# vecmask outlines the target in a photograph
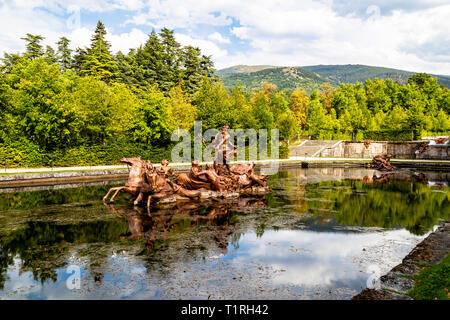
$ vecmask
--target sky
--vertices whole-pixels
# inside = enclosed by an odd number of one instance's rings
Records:
[[[323,0],[124,0],[0,0],[0,52],[12,53],[25,50],[24,41],[20,39],[28,33],[45,36],[44,45],[54,45],[62,35],[72,40],[72,48],[88,46],[98,19],[104,23],[108,32],[107,38],[111,43],[113,52],[121,51],[127,53],[130,48],[135,48],[144,43],[152,30],[158,31],[164,27],[174,30],[177,40],[183,45],[193,45],[200,48],[204,54],[211,55],[217,70],[239,64],[254,65],[300,66],[323,64],[360,64],[389,67],[411,71],[450,75],[450,0],[383,0],[379,1]]]

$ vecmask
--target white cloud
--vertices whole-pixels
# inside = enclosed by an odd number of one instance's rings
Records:
[[[227,50],[219,48],[214,42],[204,39],[194,38],[186,34],[176,33],[175,36],[176,40],[184,46],[189,45],[200,48],[203,54],[208,55],[212,55],[214,59],[221,59],[226,58],[228,54]]]
[[[136,48],[143,44],[148,38],[149,35],[138,29],[134,28],[131,32],[127,33],[116,34],[108,33],[107,35],[107,39],[111,44],[111,50],[115,53],[122,50],[122,53],[127,54],[130,48]]]
[[[201,24],[205,24],[213,26],[223,26],[230,25],[233,21],[223,12],[222,12],[215,2],[206,0],[167,1],[153,0],[148,0],[148,9],[143,13],[141,12],[125,22],[127,24],[148,25],[154,28],[160,28],[165,27],[173,29],[178,28],[184,28]]]
[[[35,1],[15,0],[11,2],[0,2],[0,50],[15,51],[24,48],[20,37],[29,32],[45,35],[47,42],[53,42],[63,34],[74,34],[74,43],[88,42],[90,38],[85,27],[71,31],[67,29],[60,12],[67,13],[67,8],[76,4],[83,11],[102,12],[118,9],[133,11],[132,15],[123,15],[117,25],[107,26],[111,30],[122,25],[135,27],[130,31],[120,34],[116,32],[110,35],[113,50],[123,50],[129,46],[136,47],[145,39],[142,26],[175,28],[180,39],[186,43],[193,43],[212,56],[217,68],[227,67],[233,64],[307,65],[316,64],[365,64],[399,68],[412,71],[450,74],[450,53],[446,48],[450,48],[450,3],[440,0],[403,2],[382,0],[375,5],[381,9],[367,12],[367,8],[374,5],[371,1],[352,3],[347,1],[313,0],[294,1],[261,0],[257,1],[227,0],[210,1],[206,0],[78,0],[61,1],[63,0]],[[228,31],[223,31],[224,26],[230,27]],[[80,39],[84,33],[88,39]],[[47,10],[40,10],[43,5]],[[220,34],[215,27],[220,27]],[[218,44],[227,49],[220,48]]]
[[[209,39],[216,42],[221,43],[230,43],[230,39],[227,38],[222,36],[223,35],[218,32],[214,32],[208,36],[208,40]]]
[[[40,34],[46,38],[43,44],[53,44],[57,38],[58,40],[59,32],[55,30],[63,30],[65,25],[62,21],[51,14],[43,11],[25,7],[25,2],[20,9],[16,7],[4,4],[0,7],[0,30],[2,30],[0,37],[0,52],[15,52],[25,50],[24,41],[20,39],[26,35],[26,33]]]

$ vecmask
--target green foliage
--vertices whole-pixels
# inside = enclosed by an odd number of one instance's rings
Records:
[[[63,147],[68,144],[72,143],[73,136],[71,132],[77,124],[77,116],[75,110],[67,104],[67,97],[68,91],[66,85],[65,76],[60,73],[57,65],[47,63],[44,58],[39,58],[16,66],[6,78],[9,85],[9,103],[10,121],[12,125],[10,129],[15,131],[18,136],[23,135],[33,143],[40,145],[45,150],[52,150]]]
[[[331,84],[335,87],[342,83],[349,83],[364,82],[368,79],[390,79],[401,84],[406,84],[408,80],[415,73],[406,71],[394,69],[361,65],[322,65],[298,67],[253,66],[240,65],[224,69],[218,70],[217,74],[224,83],[226,88],[230,88],[239,82],[247,91],[253,91],[258,89],[260,84],[265,81],[274,84],[281,89],[286,89],[292,92],[299,88],[311,93],[314,89],[318,89],[323,83],[327,82]],[[450,88],[450,76],[436,75],[431,75],[437,79],[438,83]]]
[[[81,70],[81,74],[87,76],[92,76],[97,77],[102,80],[108,82],[116,78],[118,70],[117,62],[113,58],[110,52],[110,44],[105,39],[106,29],[102,22],[98,21],[96,29],[91,41],[91,46],[87,49],[87,53],[84,58]]]
[[[268,82],[273,84],[281,90],[288,89],[293,91],[298,88],[304,89],[309,92],[320,87],[321,84],[327,82],[328,80],[315,73],[300,67],[275,68],[277,67],[260,70],[255,72],[229,73],[224,73],[218,72],[219,77],[227,89],[239,83],[247,91],[251,92],[259,89],[262,82]]]
[[[176,129],[174,122],[169,117],[169,99],[166,98],[163,93],[155,86],[145,90],[139,90],[138,93],[141,97],[142,101],[137,107],[132,114],[132,121],[130,129],[133,133],[133,139],[137,142],[149,144],[163,145],[169,142],[172,131]]]
[[[415,284],[414,288],[407,293],[415,300],[450,300],[449,288],[450,286],[450,256],[448,253],[440,264],[424,266],[418,275],[414,276]]]
[[[232,111],[232,104],[227,92],[222,83],[213,83],[209,78],[205,77],[202,82],[199,89],[193,97],[193,104],[197,107],[198,113],[197,120],[202,121],[204,128],[220,128],[224,125],[229,125],[232,129],[235,122],[234,114]]]
[[[398,226],[403,226],[413,234],[423,235],[427,232],[442,219],[448,219],[450,215],[450,188],[445,188],[439,193],[425,185],[417,183],[406,183],[399,181],[393,181],[388,184],[380,184],[376,183],[366,184],[361,181],[343,181],[341,182],[323,182],[316,184],[310,184],[306,186],[306,196],[311,199],[325,198],[330,201],[312,201],[307,204],[309,212],[314,213],[327,211],[338,212],[334,216],[340,225],[349,225],[371,227],[394,228]],[[325,192],[331,188],[334,192]]]
[[[305,66],[304,68],[318,74],[323,77],[328,79],[328,81],[334,84],[363,82],[367,79],[390,79],[401,84],[406,84],[409,78],[415,73],[406,71],[395,69],[362,65],[318,65],[316,66]],[[434,76],[432,77],[437,77],[440,84],[450,87],[450,76]]]
[[[204,129],[217,128],[227,125],[234,129],[273,129],[278,129],[283,143],[279,154],[287,155],[290,140],[297,135],[310,135],[315,139],[340,139],[409,140],[423,135],[450,134],[450,92],[434,78],[424,74],[413,75],[406,85],[382,77],[360,83],[343,83],[334,89],[327,78],[302,68],[275,68],[264,66],[221,73],[228,75],[257,75],[256,80],[226,89],[227,82],[217,81],[210,56],[203,55],[199,49],[191,46],[183,47],[176,41],[173,31],[163,28],[159,33],[151,32],[145,44],[124,54],[119,51],[114,57],[106,40],[106,27],[99,21],[89,48],[69,49],[70,40],[63,36],[57,43],[57,53],[50,45],[44,50],[41,44],[43,36],[28,34],[23,38],[27,44],[25,53],[5,54],[0,66],[0,164],[10,167],[21,166],[88,165],[117,163],[122,156],[143,156],[151,159],[170,158],[171,134],[177,128],[192,130],[195,119],[202,121]],[[294,78],[299,89],[292,92],[284,88],[292,88],[287,82]],[[261,82],[269,78],[275,83]]]
[[[72,64],[72,50],[69,48],[70,40],[65,37],[61,37],[59,41],[57,42],[58,48],[57,55],[58,53],[58,62],[62,69],[65,70],[70,68]]]
[[[43,56],[44,53],[43,48],[40,42],[45,39],[45,38],[39,35],[33,35],[27,32],[26,37],[22,38],[20,38],[26,42],[26,51],[24,55],[28,58],[31,59],[35,59]]]
[[[120,72],[119,80],[127,84],[134,85],[140,88],[146,88],[156,83],[160,89],[166,94],[176,85],[181,83],[183,90],[191,96],[198,90],[204,76],[211,77],[214,71],[213,64],[210,57],[202,55],[200,49],[190,46],[183,47],[176,40],[174,36],[173,31],[163,28],[159,34],[153,31],[144,45],[135,50],[131,50],[127,56],[120,52],[116,56]]]

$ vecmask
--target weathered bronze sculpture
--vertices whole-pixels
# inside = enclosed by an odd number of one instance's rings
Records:
[[[184,173],[178,174],[173,172],[167,160],[161,161],[161,165],[157,170],[151,163],[140,158],[124,158],[120,161],[132,166],[125,186],[111,188],[102,200],[106,201],[111,192],[115,191],[109,202],[114,202],[115,196],[120,192],[126,192],[136,196],[133,204],[138,205],[145,197],[147,201],[147,209],[150,213],[150,204],[153,199],[160,204],[172,203],[181,200],[187,200],[193,198],[239,197],[240,194],[263,194],[267,192],[267,175],[254,173],[255,164],[236,164],[230,168],[230,162],[236,151],[231,142],[229,134],[227,133],[228,127],[224,126],[221,132],[217,134],[211,145],[215,148],[215,156],[213,165],[207,163],[204,170],[197,160],[193,162],[188,174]]]
[[[370,167],[375,168],[379,170],[383,170],[390,171],[397,168],[390,163],[390,159],[393,157],[389,154],[390,155],[382,155],[384,156],[378,155],[374,157],[373,156],[372,162],[370,165]]]
[[[151,163],[144,161],[140,157],[136,158],[122,158],[119,162],[125,163],[131,166],[128,179],[124,187],[119,187],[111,188],[102,200],[106,201],[111,192],[115,191],[114,195],[111,197],[110,202],[114,202],[114,199],[118,192],[125,192],[129,193],[133,195],[138,195],[142,186],[145,181],[144,178],[144,174],[149,170],[153,170],[153,166],[151,166]]]

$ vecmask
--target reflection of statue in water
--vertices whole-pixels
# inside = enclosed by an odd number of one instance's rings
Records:
[[[380,175],[380,177],[377,177],[376,173],[374,173],[372,178],[373,182],[378,183],[387,184],[391,183],[391,179],[393,174],[391,173],[385,173]]]
[[[425,174],[421,173],[418,173],[420,174],[414,176],[422,183],[428,185],[428,180]]]
[[[153,248],[156,241],[168,239],[171,231],[181,223],[185,227],[187,218],[191,222],[187,225],[196,226],[205,224],[212,227],[212,238],[220,249],[226,249],[232,232],[229,211],[241,211],[252,212],[256,206],[266,206],[265,198],[241,198],[234,201],[215,202],[177,203],[175,208],[165,209],[159,209],[153,212],[151,216],[146,214],[142,208],[136,207],[109,205],[105,204],[109,210],[119,217],[127,220],[129,227],[129,234],[121,236],[121,238],[134,239],[145,239],[147,249]],[[177,219],[173,219],[176,215]]]
[[[378,183],[383,184],[387,184],[391,183],[391,179],[393,175],[393,173],[384,173],[380,175],[380,177],[377,176],[376,172],[374,172],[372,178],[368,176],[367,175],[363,177],[363,183],[365,184]]]
[[[127,220],[129,228],[131,235],[127,236],[121,236],[122,239],[126,238],[131,239],[137,239],[141,238],[144,234],[144,227],[146,214],[144,214],[143,209],[138,207],[130,207],[126,206],[122,207],[116,207],[113,205],[107,205],[108,209],[120,218],[124,218]]]

